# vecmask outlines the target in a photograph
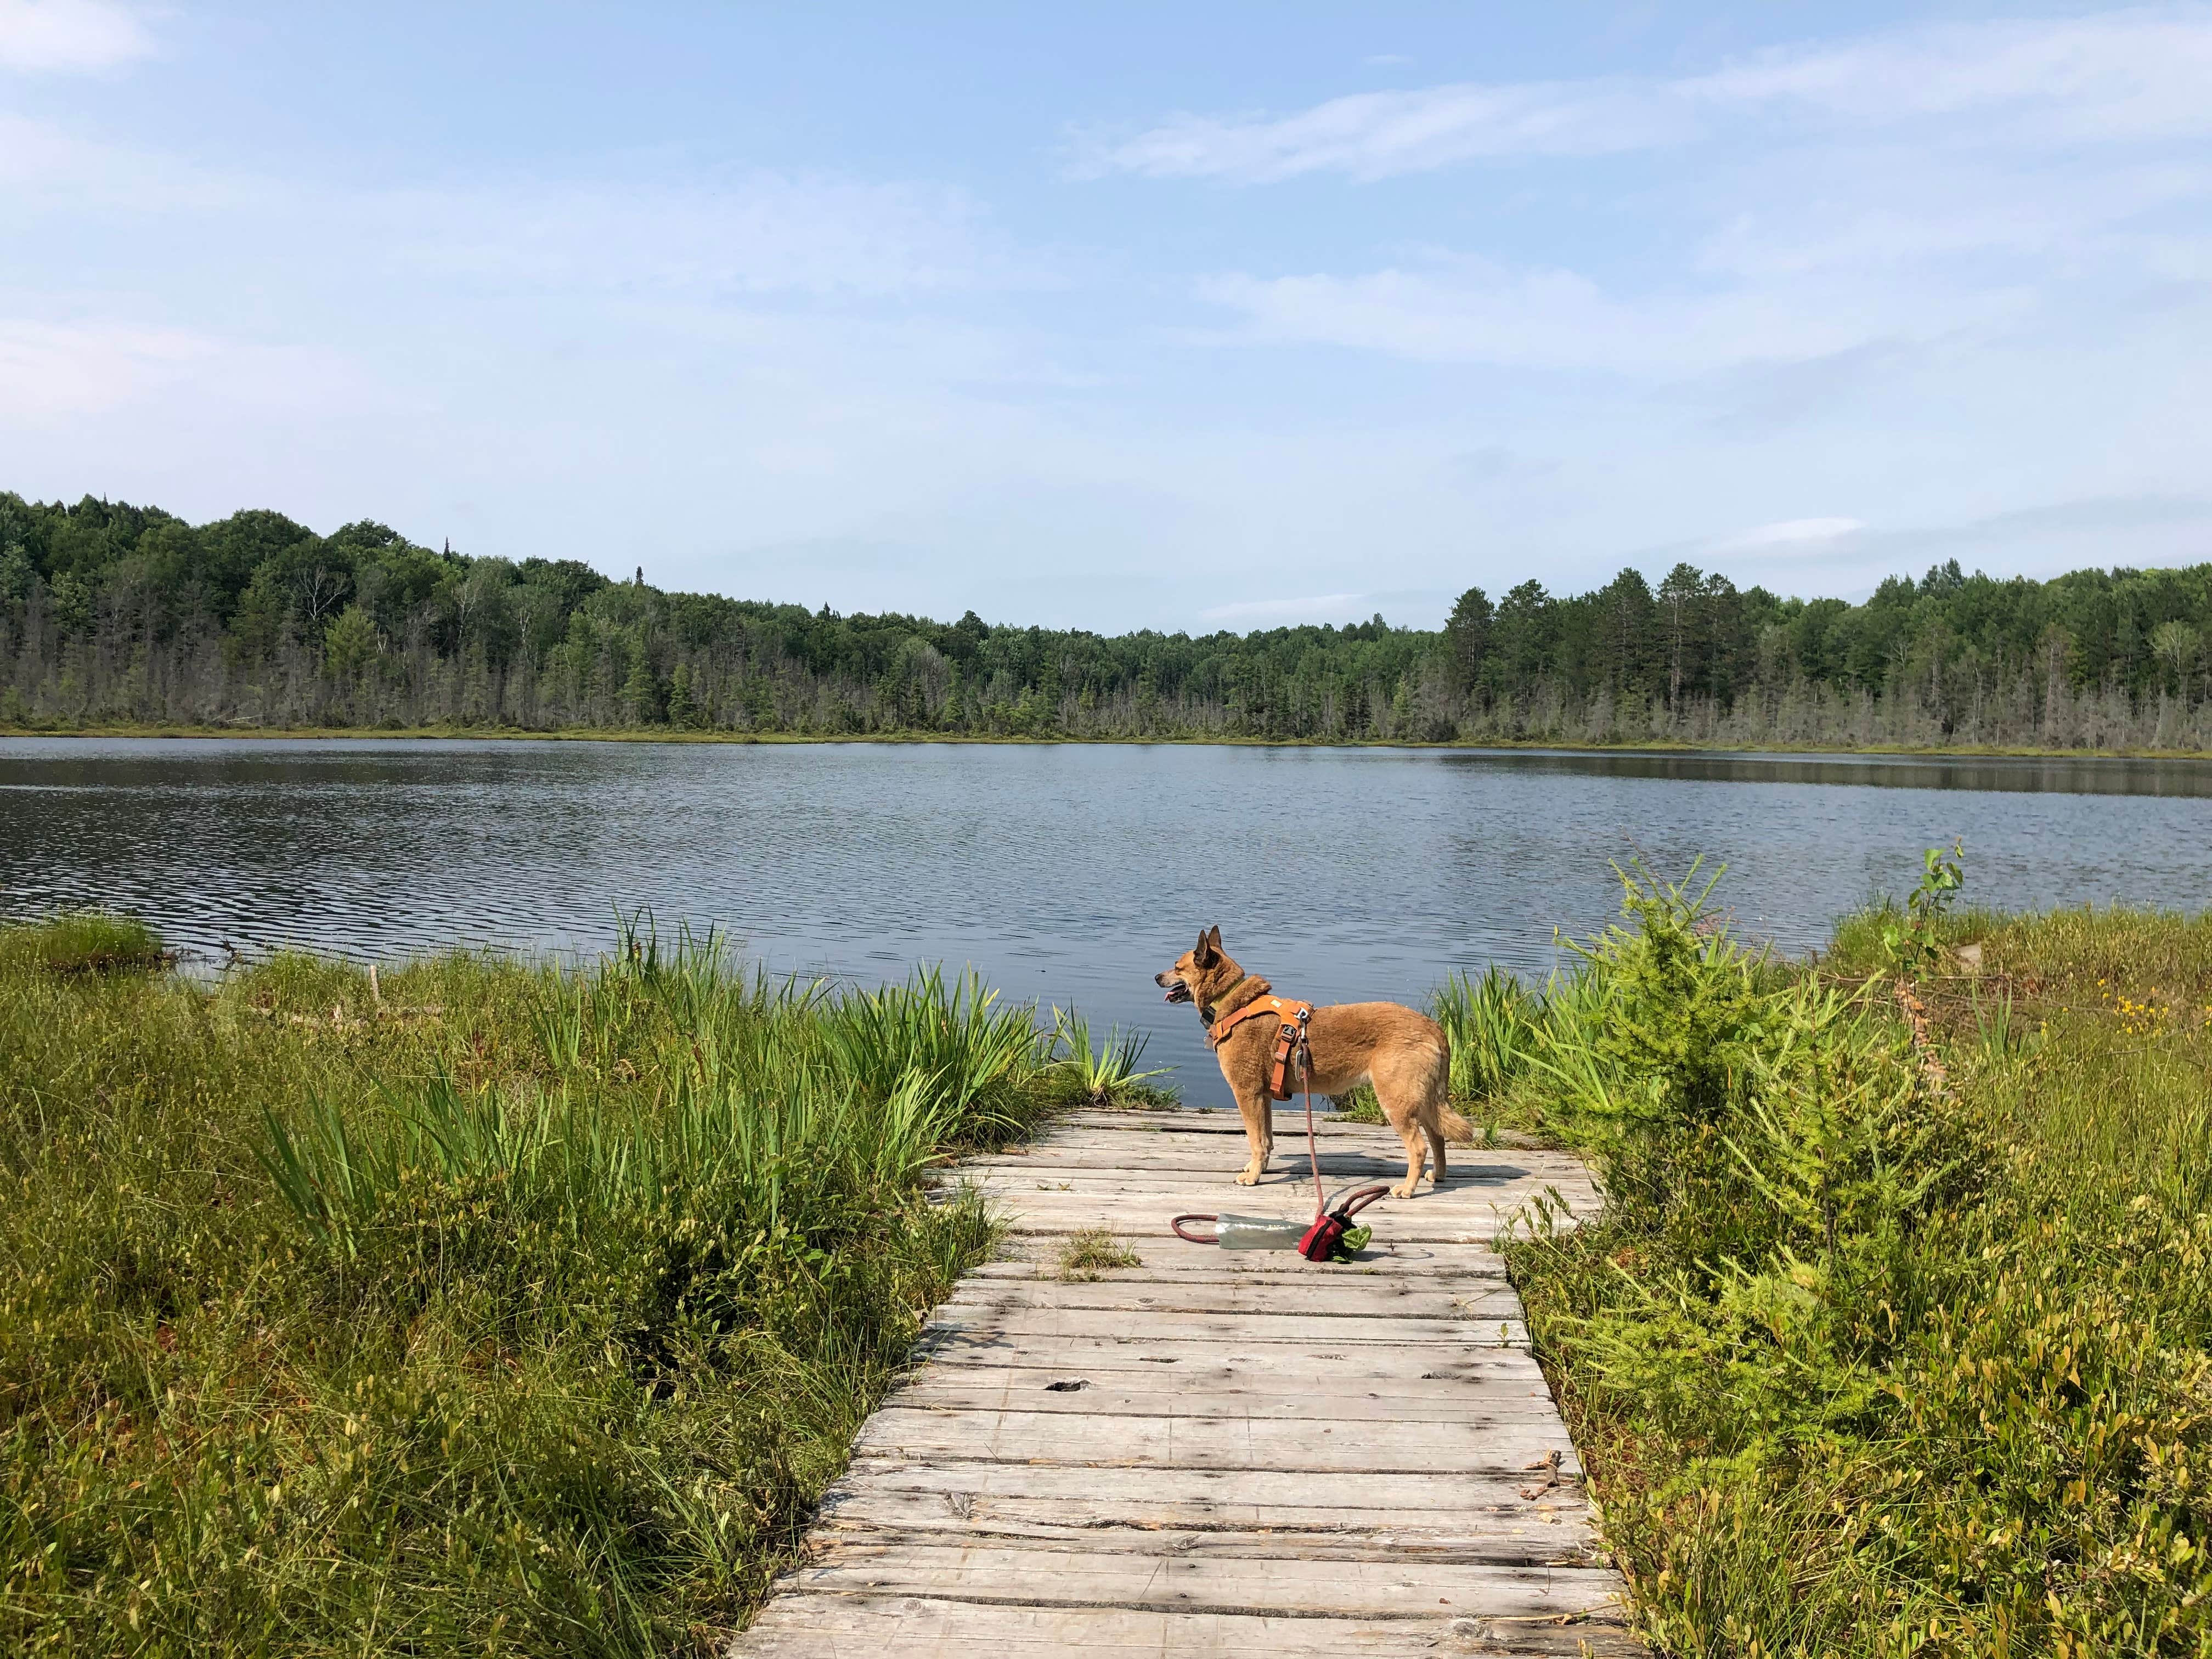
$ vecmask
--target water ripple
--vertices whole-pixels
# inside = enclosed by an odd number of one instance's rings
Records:
[[[1555,962],[1554,925],[1586,933],[1611,916],[1619,890],[1608,861],[1638,856],[1670,872],[1699,854],[1729,866],[1718,892],[1746,931],[1798,950],[1820,942],[1832,917],[1875,891],[1909,886],[1923,846],[1966,837],[1972,901],[2001,906],[2124,901],[2188,908],[2212,904],[2212,766],[2197,763],[1057,746],[699,745],[567,743],[11,739],[0,742],[0,908],[15,915],[86,903],[132,909],[184,946],[301,945],[386,959],[457,943],[579,952],[605,948],[618,907],[720,928],[775,971],[879,980],[921,958],[974,964],[1011,996],[1081,1005],[1095,1021],[1143,1028],[1194,1101],[1223,1095],[1191,1013],[1161,1006],[1149,976],[1217,921],[1239,958],[1300,996],[1419,1000],[1448,970],[1496,962],[1539,975]]]

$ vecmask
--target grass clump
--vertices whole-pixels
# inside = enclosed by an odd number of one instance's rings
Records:
[[[2212,983],[2212,928],[2198,919],[2079,913],[2004,920],[1933,908],[1850,921],[1820,968],[1790,970],[1741,950],[1704,915],[1701,892],[1627,875],[1623,926],[1586,945],[1569,996],[1547,998],[1524,1084],[1565,1134],[1589,1149],[1607,1200],[1603,1216],[1574,1231],[1542,1225],[1512,1249],[1512,1269],[1593,1476],[1648,1632],[1670,1653],[1853,1655],[2198,1653],[2212,1644],[2212,1042],[2185,999]],[[2175,1011],[2153,1034],[2094,990],[2126,963]],[[1922,1029],[1900,1016],[1899,963],[1917,969]],[[1960,943],[1979,941],[1981,971],[1944,976]]]
[[[843,994],[741,974],[713,939],[635,937],[610,961],[578,970],[454,954],[381,975],[293,956],[201,986],[168,977],[49,971],[33,929],[0,932],[0,1642],[6,1652],[678,1654],[717,1648],[763,1592],[932,1304],[989,1249],[991,1226],[974,1198],[929,1203],[922,1182],[933,1161],[1012,1134],[1047,1104],[1033,1018],[929,973],[890,992]]]
[[[1085,1229],[1070,1237],[1063,1244],[1059,1254],[1056,1276],[1064,1282],[1087,1282],[1099,1279],[1104,1271],[1142,1266],[1141,1259],[1106,1229]]]
[[[96,911],[62,912],[35,924],[0,929],[0,969],[33,968],[53,975],[144,973],[161,969],[169,960],[153,929],[136,919]]]
[[[1048,1044],[1051,1062],[1050,1075],[1056,1097],[1069,1103],[1097,1106],[1152,1107],[1174,1103],[1176,1093],[1153,1081],[1169,1074],[1165,1069],[1139,1069],[1149,1037],[1142,1032],[1123,1033],[1117,1025],[1095,1043],[1087,1021],[1077,1012],[1054,1009],[1054,1026]]]
[[[1431,1012],[1446,1033],[1451,1045],[1451,1092],[1455,1098],[1469,1102],[1484,1102],[1504,1095],[1525,1070],[1539,1003],[1515,976],[1492,963],[1478,976],[1455,971],[1432,998]]]

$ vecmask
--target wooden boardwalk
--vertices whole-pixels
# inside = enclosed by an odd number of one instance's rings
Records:
[[[1024,1148],[962,1166],[955,1176],[984,1185],[1012,1227],[1010,1255],[966,1279],[925,1329],[917,1370],[866,1425],[848,1472],[827,1494],[809,1553],[732,1651],[764,1659],[1184,1655],[1261,1659],[1340,1655],[1638,1653],[1618,1612],[1623,1583],[1596,1547],[1576,1454],[1530,1353],[1519,1301],[1490,1244],[1503,1218],[1549,1186],[1586,1214],[1596,1199],[1578,1161],[1559,1152],[1457,1148],[1446,1187],[1370,1208],[1375,1243],[1358,1263],[1315,1267],[1289,1252],[1224,1252],[1170,1237],[1168,1218],[1188,1211],[1310,1217],[1304,1141],[1285,1133],[1267,1183],[1236,1188],[1244,1145],[1233,1115],[1080,1113]],[[1328,1184],[1402,1176],[1402,1151],[1389,1131],[1330,1122],[1320,1132]],[[1057,1266],[1067,1235],[1101,1226],[1142,1257],[1142,1264],[1067,1283]]]

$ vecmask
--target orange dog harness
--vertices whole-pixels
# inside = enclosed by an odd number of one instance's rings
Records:
[[[1314,1012],[1311,1005],[1269,995],[1259,998],[1214,1022],[1208,1029],[1209,1044],[1218,1048],[1234,1028],[1250,1018],[1272,1015],[1279,1020],[1268,1085],[1269,1097],[1286,1102],[1294,1095],[1288,1067],[1294,1053],[1301,1058],[1301,1073],[1310,1072],[1310,1055],[1307,1051],[1307,1024]]]

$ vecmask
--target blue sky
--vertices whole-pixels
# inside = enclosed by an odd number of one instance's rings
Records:
[[[0,0],[0,488],[156,501],[195,518],[271,505],[324,529],[364,515],[474,553],[578,557],[666,585],[837,606],[1093,627],[1241,628],[1369,616],[1433,626],[1461,589],[1539,578],[1562,592],[1684,560],[1789,592],[1862,594],[1883,575],[1950,557],[2002,573],[2212,560],[2212,9],[1571,6],[252,6]]]

